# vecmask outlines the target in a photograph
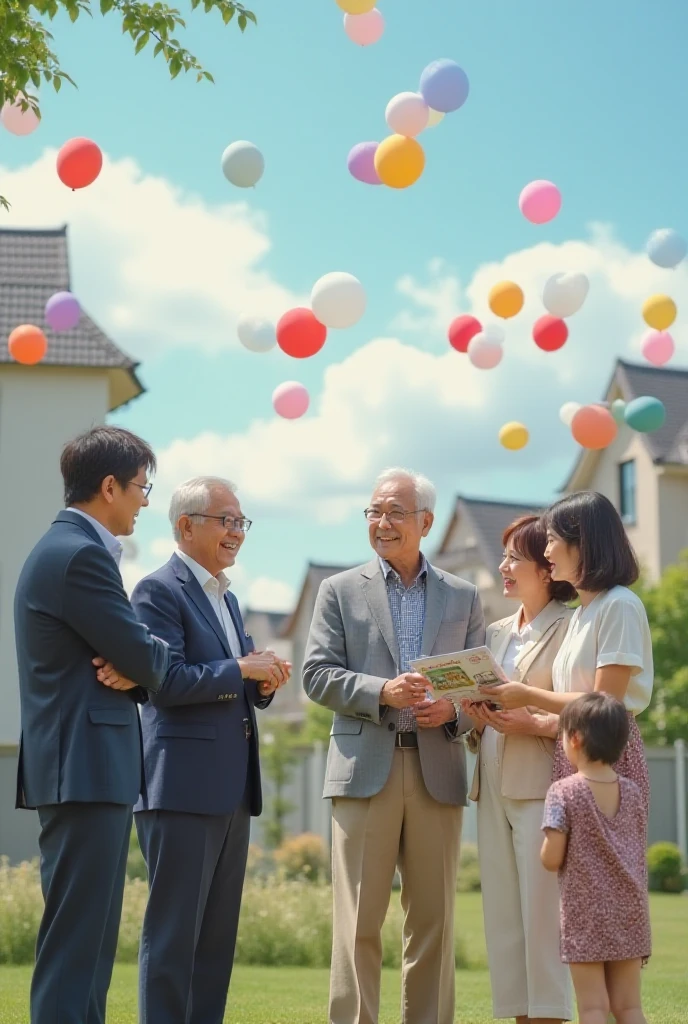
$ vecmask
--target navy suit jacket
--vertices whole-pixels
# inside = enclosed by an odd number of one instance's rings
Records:
[[[21,571],[15,595],[15,628],[21,707],[21,737],[17,789],[17,807],[31,807],[75,801],[135,804],[142,780],[141,738],[136,699],[146,699],[142,690],[116,691],[98,683],[92,660],[97,654],[114,663],[121,673],[150,692],[161,686],[168,664],[168,648],[138,620],[127,597],[117,565],[90,522],[75,512],[62,511],[29,555]]]
[[[249,780],[251,815],[261,814],[262,802],[255,707],[266,707],[272,699],[260,697],[255,681],[243,680],[219,619],[196,577],[183,560],[174,553],[168,563],[138,583],[132,595],[132,604],[141,621],[170,645],[170,665],[163,685],[141,709],[144,752],[144,787],[135,811],[163,810],[214,815],[231,815],[239,805]],[[245,631],[237,599],[229,591],[224,595],[241,643],[242,657],[253,650],[253,642]],[[251,740],[246,739],[245,724],[251,725]]]

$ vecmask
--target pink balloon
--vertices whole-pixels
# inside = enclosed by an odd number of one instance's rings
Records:
[[[301,384],[297,382],[289,381],[278,386],[274,391],[272,397],[273,408],[278,415],[286,419],[296,419],[304,415],[308,408],[310,402],[308,390]]]
[[[20,136],[24,136],[33,132],[40,125],[40,120],[31,108],[22,111],[19,98],[12,103],[6,102],[3,106],[0,112],[0,120],[5,128],[13,134]]]
[[[648,361],[655,366],[661,366],[668,362],[674,354],[675,348],[675,344],[673,338],[669,332],[663,331],[651,331],[645,337],[642,344],[642,354]]]
[[[359,15],[344,14],[344,30],[351,41],[361,46],[371,45],[379,41],[384,31],[385,23],[381,12],[375,8],[369,12]]]
[[[474,366],[481,369],[491,369],[495,367],[500,363],[503,356],[503,349],[501,344],[486,337],[484,332],[480,332],[471,339],[468,345],[467,351],[469,359]]]
[[[522,191],[519,198],[519,207],[524,217],[533,224],[543,224],[549,222],[558,214],[562,204],[562,198],[559,189],[552,182],[545,180],[536,180],[527,185]]]

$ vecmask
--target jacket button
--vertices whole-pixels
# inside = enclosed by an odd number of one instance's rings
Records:
[[[391,721],[388,725],[388,730],[391,731],[395,731],[395,724],[392,722]]]

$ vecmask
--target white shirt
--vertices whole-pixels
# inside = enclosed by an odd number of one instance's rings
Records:
[[[236,658],[241,657],[241,643],[224,595],[229,587],[229,581],[224,573],[220,572],[217,577],[212,576],[208,571],[187,554],[177,548],[177,555],[189,568],[196,578],[209,601],[222,626],[227,639],[232,656]]]
[[[123,550],[123,546],[119,540],[102,524],[92,516],[81,510],[70,506],[66,511],[76,513],[86,519],[94,528],[118,566],[119,566]]]
[[[534,632],[542,633],[542,623],[550,615],[549,604],[533,619],[519,627],[520,613],[513,621],[510,639],[501,662],[502,667],[508,679],[513,679],[516,664],[524,647],[532,640]]]
[[[610,665],[631,666],[631,676],[624,701],[626,708],[636,716],[648,707],[652,693],[654,673],[651,634],[644,606],[639,598],[626,587],[617,586],[599,594],[586,606],[577,608],[570,622],[566,636],[553,664],[552,672],[553,688],[556,692],[589,692],[594,690],[596,669]]]

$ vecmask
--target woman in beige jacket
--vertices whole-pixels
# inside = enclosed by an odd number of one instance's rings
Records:
[[[478,754],[470,797],[478,802],[478,840],[486,939],[495,1018],[514,1017],[519,1024],[552,1024],[573,1018],[573,1008],[568,967],[561,962],[559,950],[559,901],[556,877],[543,869],[539,858],[544,800],[551,778],[558,717],[526,708],[502,712],[464,700],[461,708],[473,717],[475,727],[469,737],[469,746]],[[517,519],[504,533],[505,554],[499,567],[506,595],[521,601],[515,614],[492,624],[487,631],[487,643],[509,678],[552,690],[551,666],[566,634],[571,612],[563,603],[576,596],[572,587],[552,582],[544,552],[547,541],[544,523],[535,514]]]

